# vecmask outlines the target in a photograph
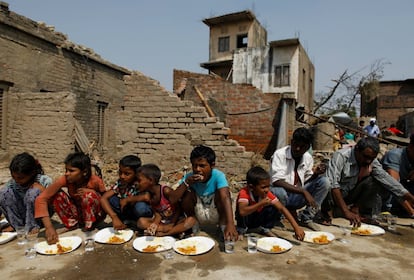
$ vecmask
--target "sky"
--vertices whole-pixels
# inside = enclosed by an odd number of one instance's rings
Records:
[[[315,93],[326,93],[334,84],[332,80],[336,79],[346,70],[350,73],[368,71],[373,63],[380,60],[385,63],[382,80],[401,80],[414,78],[413,68],[414,62],[413,48],[414,44],[413,28],[414,24],[414,0],[288,0],[137,0],[72,0],[68,1],[48,0],[1,0],[9,3],[10,10],[34,20],[55,26],[55,30],[67,35],[70,41],[91,48],[105,60],[128,69],[138,71],[160,82],[167,90],[172,91],[173,69],[207,74],[207,70],[200,67],[200,63],[207,62],[209,54],[209,27],[202,22],[203,19],[246,10],[251,10],[268,33],[268,41],[299,38],[315,67]]]

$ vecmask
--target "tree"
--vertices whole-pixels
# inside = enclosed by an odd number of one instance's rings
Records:
[[[346,113],[352,117],[356,117],[360,110],[360,98],[362,91],[369,96],[375,96],[377,88],[376,85],[383,76],[384,66],[390,63],[379,59],[370,65],[368,73],[363,74],[365,67],[351,74],[346,70],[342,73],[338,79],[332,80],[334,84],[327,93],[316,93],[315,95],[314,108],[313,113],[317,115],[325,114],[330,115],[340,111]]]

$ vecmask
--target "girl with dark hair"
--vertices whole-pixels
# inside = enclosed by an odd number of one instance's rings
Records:
[[[35,218],[41,218],[46,230],[46,239],[49,244],[55,244],[58,240],[58,235],[50,220],[48,209],[48,202],[50,201],[54,209],[64,225],[66,229],[71,230],[83,226],[85,231],[89,231],[93,229],[95,224],[103,220],[106,217],[100,203],[101,196],[106,190],[103,181],[99,176],[92,174],[91,163],[90,157],[81,152],[77,152],[68,155],[65,160],[65,175],[59,178],[44,192],[36,199],[35,208]],[[63,188],[67,188],[67,192],[63,191]]]
[[[38,232],[40,228],[40,224],[35,221],[34,214],[34,208],[35,200],[46,187],[51,184],[52,180],[49,176],[45,175],[41,165],[33,156],[25,152],[15,156],[10,163],[9,168],[12,177],[0,191],[0,210],[5,216],[8,222],[8,224],[0,231],[14,231],[17,226],[24,226],[26,231],[34,233]]]

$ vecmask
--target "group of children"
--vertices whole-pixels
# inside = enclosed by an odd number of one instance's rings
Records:
[[[303,240],[304,233],[290,213],[269,190],[271,181],[269,173],[260,167],[253,167],[247,172],[246,185],[238,194],[235,213],[233,209],[230,190],[225,174],[215,167],[216,156],[214,150],[209,147],[201,145],[194,148],[190,155],[192,170],[179,181],[178,187],[174,188],[160,184],[161,171],[156,164],[141,164],[139,157],[132,155],[125,156],[119,162],[119,179],[108,191],[105,187],[102,178],[92,173],[91,159],[82,152],[70,153],[65,160],[65,174],[52,182],[51,178],[44,174],[42,167],[29,153],[16,154],[9,166],[12,178],[0,191],[0,210],[7,220],[9,225],[3,227],[0,231],[12,231],[18,226],[24,225],[28,232],[39,232],[41,226],[45,226],[45,234],[48,244],[55,244],[58,240],[58,234],[49,216],[55,212],[59,217],[66,229],[82,228],[87,231],[91,230],[109,214],[113,227],[118,230],[124,229],[132,225],[148,235],[161,236],[170,235],[175,236],[191,234],[198,224],[209,223],[219,224],[224,239],[237,240],[239,235],[253,228],[258,228],[263,235],[274,236],[270,229],[280,220],[280,211],[291,224],[297,239]]]

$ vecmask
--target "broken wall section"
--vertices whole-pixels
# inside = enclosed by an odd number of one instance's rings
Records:
[[[169,93],[155,81],[138,72],[134,72],[131,76],[126,76],[127,95],[125,96],[124,111],[119,112],[117,119],[117,134],[118,144],[117,159],[131,153],[139,155],[144,163],[155,163],[165,172],[169,172],[179,170],[186,165],[191,168],[189,159],[190,153],[195,145],[204,144],[214,149],[217,157],[216,166],[230,176],[237,175],[244,177],[251,164],[254,153],[246,152],[244,147],[239,145],[236,141],[227,139],[229,131],[222,122],[218,122],[215,117],[209,117],[204,107],[196,106],[192,101],[182,101],[176,96]]]
[[[246,148],[247,151],[263,154],[270,142],[274,131],[273,123],[275,119],[281,96],[280,94],[270,93],[265,93],[253,86],[245,84],[233,84],[218,77],[178,70],[174,70],[174,88],[178,88],[182,80],[186,78],[186,85],[183,99],[192,101],[201,106],[201,101],[194,88],[195,85],[202,94],[215,114],[226,126],[231,128],[228,137],[237,141]]]

